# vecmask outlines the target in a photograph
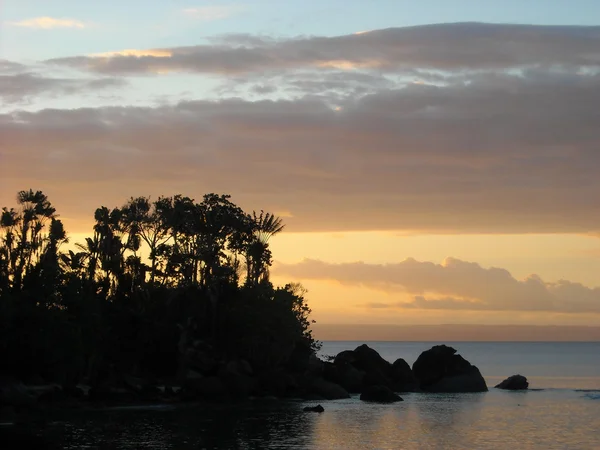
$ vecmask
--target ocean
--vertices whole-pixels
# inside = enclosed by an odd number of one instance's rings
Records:
[[[600,343],[526,343],[445,342],[472,363],[478,366],[490,388],[490,392],[473,394],[401,394],[405,402],[386,405],[361,402],[356,395],[344,400],[320,402],[326,411],[320,414],[302,412],[303,407],[316,402],[264,400],[259,399],[235,406],[165,406],[125,407],[58,415],[46,427],[45,435],[65,449],[215,449],[520,449],[600,449]],[[401,356],[411,365],[419,354],[435,344],[428,342],[367,342],[387,360],[392,361]],[[532,391],[514,392],[497,390],[492,387],[504,378],[517,372],[528,377]],[[353,349],[363,342],[324,342],[321,355],[332,355],[346,349]]]

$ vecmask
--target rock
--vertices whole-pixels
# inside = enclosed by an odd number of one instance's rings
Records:
[[[66,396],[76,399],[82,399],[85,395],[85,394],[84,390],[80,387],[76,385],[65,385],[62,389]]]
[[[59,402],[63,401],[68,398],[65,392],[60,387],[56,386],[52,386],[50,389],[46,389],[41,392],[38,397],[38,402],[43,403],[52,403]]]
[[[194,347],[186,350],[187,363],[189,367],[204,375],[212,375],[216,372],[218,365],[217,360],[212,350],[208,346],[197,344],[202,341],[196,341]]]
[[[365,373],[360,371],[350,364],[346,363],[339,363],[337,364],[329,362],[323,362],[323,373],[322,375],[325,380],[340,385],[349,392],[358,393],[362,391],[364,377]]]
[[[32,394],[24,384],[17,381],[4,379],[6,380],[0,380],[0,406],[6,405],[18,408],[26,408],[34,406],[36,404],[37,400],[36,396]]]
[[[223,380],[233,399],[237,400],[241,400],[246,399],[253,394],[256,390],[256,380],[253,378],[246,375],[232,375],[227,377]]]
[[[274,396],[280,398],[285,397],[290,380],[283,370],[272,370],[261,373],[258,377],[258,385],[259,393],[263,396]]]
[[[27,385],[38,386],[47,384],[43,378],[38,374],[37,374],[30,376],[28,379],[24,380]]]
[[[191,369],[187,371],[185,378],[186,381],[190,380],[201,379],[203,378],[203,375],[196,371]]]
[[[89,401],[102,402],[121,402],[128,403],[136,400],[136,394],[127,389],[121,388],[116,388],[104,385],[100,385],[91,387],[88,392]]]
[[[302,397],[304,400],[311,401],[320,401],[327,400],[327,399],[320,395],[314,393],[310,393]]]
[[[300,343],[296,343],[292,352],[291,353],[286,365],[287,370],[296,373],[302,373],[309,369],[310,362],[310,358],[313,353],[313,351],[308,344]]]
[[[353,350],[347,350],[339,353],[334,360],[334,364],[338,371],[325,371],[325,378],[341,385],[351,392],[361,392],[366,386],[383,385],[394,391],[414,391],[417,387],[416,380],[409,365],[403,359],[399,359],[393,364],[381,357],[378,352],[364,344]]]
[[[322,375],[324,368],[324,363],[325,362],[321,361],[314,353],[309,356],[308,365],[306,372],[311,375],[315,375],[319,376]]]
[[[363,392],[360,397],[360,400],[369,402],[390,403],[402,401],[404,400],[399,396],[390,390],[388,387],[379,385],[373,385],[365,388]]]
[[[0,423],[5,422],[13,422],[16,417],[17,417],[17,413],[15,407],[6,405],[4,406],[0,406]]]
[[[350,397],[349,393],[341,386],[335,383],[330,382],[325,380],[321,378],[315,378],[312,382],[310,388],[311,392],[321,396],[326,399],[330,400],[348,398]]]
[[[353,364],[357,368],[363,370],[367,373],[378,369],[384,376],[388,377],[391,372],[391,363],[382,358],[377,351],[364,344],[353,350],[355,361]]]
[[[340,385],[349,392],[356,393],[361,392],[364,384],[365,372],[356,368],[350,364],[345,363],[343,364],[334,364],[336,371],[335,375],[336,379],[329,380]]]
[[[403,358],[398,358],[392,365],[392,378],[395,386],[395,390],[398,391],[408,392],[416,390],[418,387],[418,383],[410,366]]]
[[[478,368],[471,364],[461,356],[456,354],[456,349],[443,345],[439,345],[433,347],[429,350],[423,352],[414,363],[412,368],[414,375],[418,381],[421,390],[429,392],[446,392],[450,393],[467,392],[484,392],[488,390],[487,386]]]
[[[315,412],[320,413],[324,412],[324,408],[319,404],[317,405],[312,407],[308,406],[303,409],[303,411],[308,412]]]
[[[245,375],[251,376],[255,374],[254,373],[252,367],[248,361],[243,359],[239,359],[241,360],[238,360],[238,365],[240,373],[240,374]]]
[[[527,378],[521,375],[517,374],[518,375],[513,375],[502,381],[502,382],[495,386],[495,388],[507,390],[527,390],[529,385]]]
[[[224,382],[216,376],[206,376],[208,377],[194,378],[187,378],[183,387],[184,391],[184,398],[190,400],[196,400],[200,399],[215,402],[228,402],[231,398],[230,394]]]
[[[171,397],[175,396],[175,393],[172,386],[168,385],[165,385],[164,387],[163,394],[166,396]]]
[[[385,373],[381,370],[376,368],[366,372],[364,379],[364,387],[382,385],[387,387],[392,391],[394,387],[394,383],[388,373]]]
[[[228,362],[225,366],[226,371],[230,373],[235,373],[235,374],[251,376],[253,375],[253,371],[251,365],[245,360],[241,359],[239,360],[233,360]]]
[[[349,364],[354,365],[356,362],[356,356],[353,350],[345,350],[336,355],[334,359],[334,364],[338,365]]]

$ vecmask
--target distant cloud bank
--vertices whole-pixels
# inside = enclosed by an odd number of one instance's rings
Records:
[[[366,309],[403,309],[407,308],[449,310],[488,311],[532,311],[562,313],[600,313],[600,288],[592,288],[565,280],[547,283],[535,274],[523,280],[516,280],[505,268],[484,268],[476,263],[462,261],[454,258],[447,258],[443,263],[421,262],[411,259],[395,264],[385,264],[347,263],[335,264],[309,259],[297,264],[277,264],[273,271],[279,276],[295,277],[299,280],[331,280],[348,285],[361,286],[390,293],[403,293],[413,297],[409,302],[364,303]]]
[[[45,16],[41,17],[37,17],[15,22],[10,22],[9,24],[14,26],[27,28],[38,29],[72,28],[77,29],[82,29],[87,26],[81,21],[73,19],[63,18],[56,18]]]
[[[163,49],[173,53],[169,59],[159,61],[163,68],[188,72],[233,74],[252,73],[279,70],[293,70],[323,67],[340,67],[345,69],[372,68],[384,73],[412,73],[416,69],[434,72],[420,74],[429,76],[432,80],[444,79],[450,71],[479,71],[539,67],[565,69],[600,65],[600,27],[543,26],[472,23],[456,23],[375,30],[334,37],[299,37],[291,39],[239,34],[226,35],[216,39],[211,44]],[[151,56],[141,59],[107,57],[105,61],[91,60],[83,55],[78,57],[56,59],[51,62],[105,73],[128,74],[153,72],[155,63]],[[240,10],[235,7],[212,6],[186,9],[185,14],[209,20],[225,17]]]

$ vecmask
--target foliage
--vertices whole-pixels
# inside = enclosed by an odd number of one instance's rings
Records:
[[[233,203],[228,195],[207,194],[199,203],[185,196],[161,197],[153,201],[147,197],[132,198],[121,207],[111,209],[103,206],[95,210],[93,234],[71,249],[63,250],[67,235],[53,206],[42,192],[29,190],[17,193],[17,208],[3,208],[0,218],[0,357],[4,363],[0,372],[21,377],[40,376],[48,380],[69,384],[85,378],[92,383],[121,374],[167,377],[174,376],[177,371],[182,324],[194,323],[193,339],[206,340],[225,357],[244,358],[258,367],[272,367],[284,364],[295,347],[301,345],[316,350],[318,346],[310,331],[309,309],[304,298],[305,292],[299,285],[273,286],[269,279],[269,267],[273,261],[268,239],[284,229],[281,219],[266,212],[248,214]]]

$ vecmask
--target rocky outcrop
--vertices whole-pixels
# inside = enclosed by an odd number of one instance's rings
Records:
[[[315,412],[320,413],[324,412],[324,409],[321,404],[314,406],[311,407],[309,406],[303,408],[303,411],[306,412]]]
[[[340,353],[330,362],[321,361],[315,354],[300,348],[285,362],[274,368],[255,367],[244,359],[226,359],[207,343],[187,340],[187,346],[182,345],[180,370],[176,378],[160,379],[119,374],[97,381],[92,387],[79,388],[84,385],[61,386],[57,385],[31,386],[15,381],[0,380],[0,410],[8,416],[22,409],[40,406],[78,406],[81,402],[92,401],[98,404],[134,404],[142,402],[204,401],[218,403],[235,402],[254,397],[265,398],[292,398],[317,401],[349,398],[351,393],[361,394],[360,398],[365,401],[382,402],[394,402],[403,400],[395,393],[421,390],[427,392],[472,392],[487,391],[487,386],[478,369],[456,353],[455,349],[442,345],[434,347],[422,353],[412,367],[403,359],[397,359],[393,364],[381,357],[379,353],[365,344]],[[496,387],[503,389],[523,389],[527,387],[527,379],[516,374]]]
[[[182,396],[186,400],[203,400],[211,402],[217,402],[221,403],[230,401],[231,397],[230,393],[225,384],[221,379],[215,376],[199,376],[201,377],[187,378],[183,388]]]
[[[495,388],[506,390],[527,390],[529,385],[527,378],[521,375],[517,374],[511,376],[504,380],[502,382],[495,386]]]
[[[385,386],[377,385],[373,385],[365,388],[360,397],[360,400],[369,402],[388,403],[392,403],[396,402],[403,401],[403,399]]]
[[[478,368],[470,363],[461,356],[456,354],[456,349],[445,345],[437,345],[428,350],[423,352],[413,364],[412,371],[418,382],[420,389],[427,392],[445,392],[450,393],[473,392],[483,392],[488,390],[486,383]]]
[[[309,392],[317,395],[325,399],[330,400],[342,399],[350,397],[349,393],[341,386],[335,383],[320,378],[316,378],[312,380],[309,386]]]
[[[7,379],[0,379],[0,406],[8,406],[16,408],[29,408],[34,406],[37,402],[37,396],[32,393],[23,383],[15,380]]]
[[[378,352],[364,344],[355,349],[341,352],[336,356],[333,363],[324,363],[323,375],[325,379],[339,384],[351,393],[362,393],[367,386],[384,386],[390,390],[400,392],[415,391],[417,384],[410,367],[403,359],[399,359],[393,364],[381,357]]]

